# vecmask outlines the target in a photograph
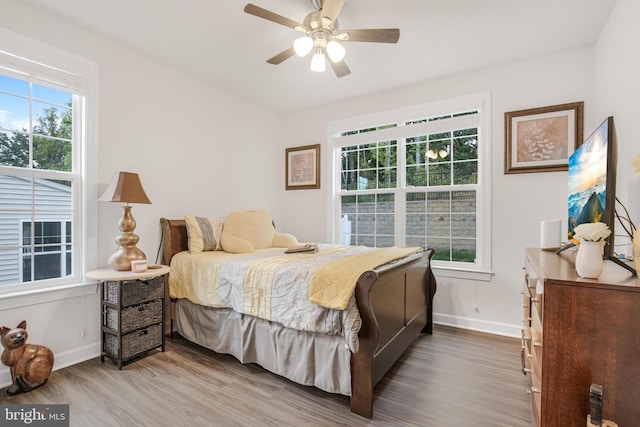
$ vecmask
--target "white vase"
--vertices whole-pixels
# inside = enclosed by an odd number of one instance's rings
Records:
[[[576,273],[583,278],[597,278],[601,274],[603,267],[603,248],[601,244],[597,242],[582,241],[579,246],[575,262]]]

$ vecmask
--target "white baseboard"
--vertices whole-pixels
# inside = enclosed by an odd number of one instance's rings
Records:
[[[75,348],[66,352],[54,354],[55,360],[53,371],[60,369],[86,361],[99,356],[100,354],[100,343],[96,342],[82,347]],[[8,387],[12,382],[9,369],[7,367],[6,371],[0,372],[0,388]]]
[[[521,338],[521,326],[481,320],[456,316],[446,315],[448,314],[433,313],[433,319],[434,323],[442,325],[477,331],[498,335],[517,338]]]

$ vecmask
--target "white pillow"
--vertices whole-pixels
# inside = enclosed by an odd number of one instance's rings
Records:
[[[221,236],[224,223],[225,217],[197,217],[185,214],[185,221],[188,237],[188,248],[190,253],[199,253],[205,251],[211,251],[222,250],[221,243]]]

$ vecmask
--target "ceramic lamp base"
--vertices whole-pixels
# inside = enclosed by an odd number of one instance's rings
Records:
[[[146,256],[141,250],[136,247],[139,238],[134,232],[136,223],[131,213],[131,206],[125,205],[123,208],[123,215],[119,222],[119,227],[122,233],[117,236],[115,240],[118,245],[118,249],[109,257],[108,262],[109,266],[115,270],[120,271],[127,271],[131,270],[131,261],[136,260],[146,260]]]

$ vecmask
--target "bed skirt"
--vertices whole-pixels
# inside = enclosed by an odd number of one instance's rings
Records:
[[[186,299],[177,300],[175,318],[177,331],[188,340],[219,353],[234,355],[242,363],[255,363],[269,371],[303,385],[312,386],[327,392],[351,396],[351,371],[350,364],[351,354],[343,336],[318,334],[287,328],[278,323],[238,313],[231,309],[207,307],[195,304]]]

